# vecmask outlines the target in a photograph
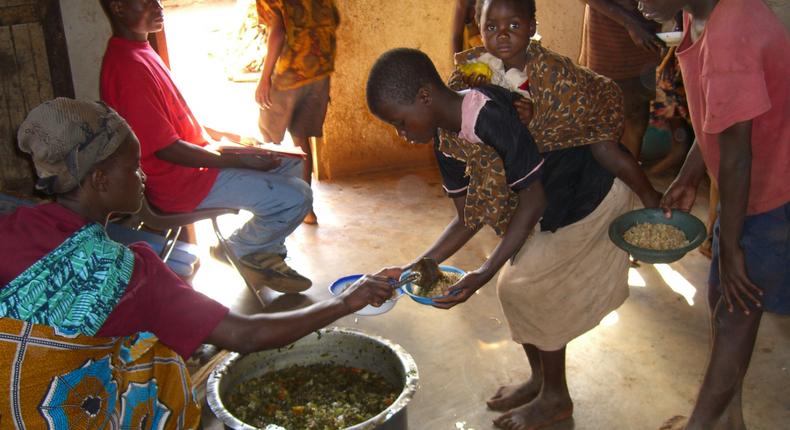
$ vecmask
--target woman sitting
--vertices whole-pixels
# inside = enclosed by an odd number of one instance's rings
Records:
[[[379,306],[393,293],[386,276],[396,273],[386,269],[361,281],[341,295],[300,310],[247,316],[235,313],[183,283],[146,244],[121,245],[108,238],[103,227],[111,213],[132,213],[139,210],[143,198],[145,177],[139,166],[140,150],[137,138],[122,117],[102,103],[61,98],[44,103],[31,111],[19,130],[19,148],[32,156],[42,191],[55,195],[55,202],[22,209],[0,219],[0,368],[0,384],[11,389],[0,390],[0,428],[197,428],[200,414],[183,361],[203,342],[242,353],[284,346],[368,304]]]

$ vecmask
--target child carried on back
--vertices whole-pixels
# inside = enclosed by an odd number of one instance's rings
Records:
[[[588,69],[576,65],[569,59],[550,50],[531,40],[535,33],[535,1],[478,0],[476,18],[479,23],[484,46],[473,48],[455,55],[456,69],[450,78],[448,86],[456,91],[485,84],[494,84],[515,92],[524,97],[514,102],[521,121],[528,126],[540,152],[589,145],[596,160],[605,168],[628,185],[637,195],[645,207],[657,207],[660,195],[653,188],[633,156],[618,145],[623,129],[623,104],[621,91],[615,82]],[[456,138],[450,135],[445,138]]]

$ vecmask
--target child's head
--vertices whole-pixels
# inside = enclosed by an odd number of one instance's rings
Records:
[[[101,5],[109,19],[113,27],[116,32],[121,31],[142,35],[162,31],[164,24],[163,8],[161,0],[100,0]]]
[[[370,110],[374,115],[396,127],[399,135],[415,143],[429,142],[435,135],[438,125],[436,118],[436,104],[433,99],[436,92],[447,89],[434,65],[428,56],[419,50],[406,48],[397,48],[386,52],[376,61],[370,72],[367,83],[367,103]]]
[[[59,98],[41,104],[32,110],[20,126],[18,133],[19,148],[31,156],[38,176],[37,189],[49,194],[87,199],[86,203],[92,204],[109,212],[136,212],[140,207],[143,196],[145,175],[139,170],[140,152],[139,142],[127,123],[113,110],[101,102],[92,102],[63,98]]]
[[[526,50],[536,30],[536,23],[535,19],[536,7],[534,0],[477,0],[476,7],[476,19],[479,25],[484,46],[488,52],[502,60],[508,68],[516,67],[523,68],[526,63]]]
[[[682,8],[690,3],[695,3],[691,0],[675,0],[667,1],[643,0],[639,2],[638,8],[647,19],[662,22],[666,22],[672,20]]]

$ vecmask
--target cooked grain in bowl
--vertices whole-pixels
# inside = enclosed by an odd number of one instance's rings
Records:
[[[683,231],[671,225],[665,224],[641,223],[635,225],[627,230],[623,235],[624,240],[630,244],[641,248],[655,250],[669,250],[681,248],[690,244]]]

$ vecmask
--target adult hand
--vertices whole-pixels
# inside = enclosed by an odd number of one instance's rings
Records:
[[[394,291],[390,282],[398,278],[401,271],[399,268],[386,268],[373,275],[366,275],[361,278],[344,291],[340,296],[346,305],[353,312],[358,310],[369,304],[376,307],[380,306],[387,300],[392,298]]]
[[[661,199],[660,205],[664,212],[666,217],[671,218],[671,209],[678,209],[686,212],[690,211],[696,197],[697,187],[688,184],[675,181],[668,188]]]
[[[489,83],[489,79],[486,75],[478,74],[473,73],[468,75],[466,74],[462,75],[462,80],[468,87],[473,88],[481,86]]]
[[[272,104],[271,99],[271,78],[267,79],[263,77],[261,77],[256,88],[255,97],[257,103],[261,108],[266,109],[271,108]]]
[[[720,279],[720,285],[725,303],[729,312],[733,312],[735,304],[748,316],[750,313],[751,305],[758,308],[762,306],[761,299],[758,297],[763,295],[762,290],[753,283],[748,277],[746,269],[745,260],[742,249],[738,246],[734,246],[733,249],[722,248],[719,259]]]
[[[631,38],[635,45],[649,52],[659,55],[661,54],[662,50],[666,48],[665,43],[658,38],[652,31],[639,24],[632,24],[626,28]]]
[[[534,116],[534,105],[532,101],[526,98],[522,97],[514,102],[514,106],[517,110],[520,121],[526,126],[530,126],[529,125]]]
[[[443,309],[449,309],[468,300],[486,281],[482,275],[476,272],[469,272],[456,283],[450,287],[447,295],[441,298],[434,299],[434,306]]]
[[[263,171],[269,171],[280,166],[281,162],[281,159],[274,155],[252,154],[239,154],[238,158],[241,163],[240,167]]]

